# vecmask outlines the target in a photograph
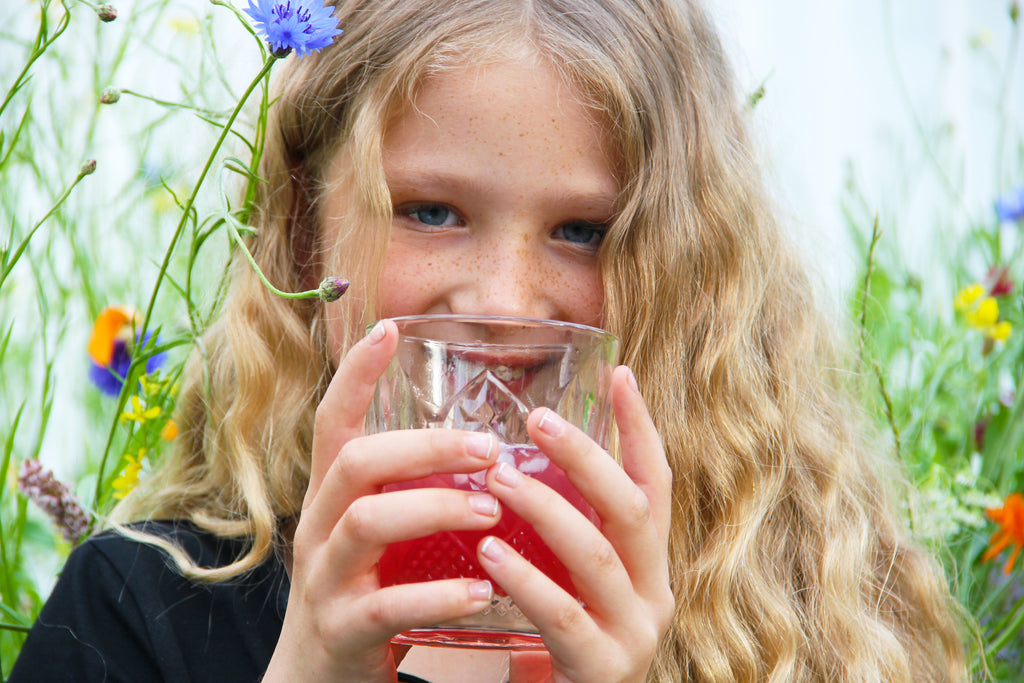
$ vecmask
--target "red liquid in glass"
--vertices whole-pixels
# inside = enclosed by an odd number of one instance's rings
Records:
[[[480,531],[444,531],[426,537],[390,544],[378,564],[381,586],[455,578],[490,578],[477,562],[476,549],[481,539],[488,535],[493,535],[507,542],[536,567],[572,595],[578,595],[567,570],[529,524],[506,507],[498,524],[489,529]],[[560,494],[596,524],[598,519],[592,509],[567,479],[563,471],[552,463],[534,446],[502,446],[502,459],[511,461],[532,477],[544,483]],[[469,476],[445,474],[389,486],[385,490],[433,487],[472,490],[487,490],[483,483],[483,472]],[[495,585],[496,594],[504,595],[499,586]]]

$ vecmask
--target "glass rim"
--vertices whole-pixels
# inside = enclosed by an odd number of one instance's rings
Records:
[[[618,342],[618,337],[611,332],[602,328],[576,323],[554,319],[533,318],[529,317],[481,314],[437,313],[435,314],[421,314],[397,316],[385,319],[394,321],[397,325],[438,322],[476,324],[480,325],[493,324],[507,326],[540,327],[551,329],[565,329],[597,337],[607,337]],[[380,321],[367,325],[368,331]]]

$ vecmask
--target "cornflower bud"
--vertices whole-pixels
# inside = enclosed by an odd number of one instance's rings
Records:
[[[339,299],[345,294],[351,283],[346,279],[334,277],[328,277],[321,282],[318,291],[318,295],[321,300],[329,303]]]
[[[121,95],[121,91],[114,87],[107,87],[101,92],[100,103],[105,104],[113,104],[119,101]]]
[[[81,176],[85,176],[90,175],[95,172],[97,165],[96,159],[87,159],[81,166],[79,172]]]
[[[117,9],[113,6],[109,4],[103,5],[96,8],[96,12],[100,20],[106,23],[114,21],[118,17]]]

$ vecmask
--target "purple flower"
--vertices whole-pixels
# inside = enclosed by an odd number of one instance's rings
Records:
[[[250,0],[249,5],[244,11],[255,22],[257,31],[269,44],[274,53],[281,56],[293,49],[299,57],[326,48],[342,30],[337,28],[338,20],[333,16],[334,8],[323,6],[322,0]]]
[[[129,345],[137,316],[133,309],[117,306],[105,308],[95,321],[88,345],[88,352],[91,361],[88,378],[104,393],[114,396],[118,395],[131,364],[133,352],[137,346],[146,347],[153,334],[147,333],[144,342],[140,345],[136,336],[136,345]],[[165,357],[165,353],[158,353],[147,359],[146,372],[151,373],[160,367]]]
[[[94,362],[90,362],[89,379],[101,392],[111,396],[118,396],[132,361],[132,356],[126,341],[119,339],[114,341],[110,360],[108,365],[99,365]],[[160,368],[165,358],[165,353],[158,353],[148,359],[146,365],[146,371],[149,375]],[[139,346],[147,345],[152,335],[146,334],[146,341]]]
[[[77,543],[87,532],[90,519],[67,486],[55,478],[53,472],[47,469],[36,459],[25,459],[22,464],[18,477],[18,487],[21,492],[38,506],[48,515],[67,541]]]
[[[1006,222],[1018,222],[1024,220],[1024,186],[1020,186],[1013,192],[1006,196],[998,198],[995,205],[996,213],[1001,221]]]

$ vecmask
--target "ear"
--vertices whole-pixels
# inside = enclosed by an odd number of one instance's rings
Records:
[[[323,265],[317,260],[318,248],[317,241],[319,230],[312,183],[304,165],[299,162],[291,165],[289,169],[292,201],[288,220],[290,247],[294,260],[297,276],[303,289],[317,289]]]

